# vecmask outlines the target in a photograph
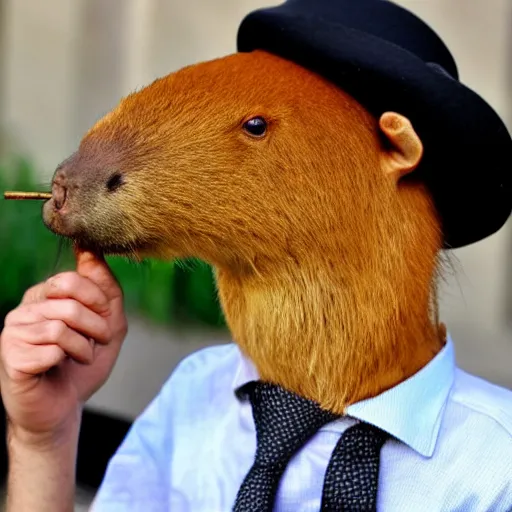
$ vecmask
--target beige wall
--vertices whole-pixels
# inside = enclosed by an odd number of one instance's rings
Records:
[[[17,147],[33,157],[47,181],[57,163],[73,151],[83,132],[118,101],[120,97],[160,76],[191,63],[221,56],[235,51],[237,27],[244,14],[257,7],[278,2],[258,0],[123,0],[2,0],[6,6],[2,18],[4,59],[0,82],[0,125],[10,133],[11,148]],[[497,382],[512,386],[512,332],[507,324],[506,297],[512,290],[512,275],[506,273],[512,250],[512,229],[510,221],[500,233],[478,244],[455,252],[457,275],[443,288],[442,313],[454,337],[462,366]],[[431,23],[446,41],[455,55],[463,81],[477,90],[512,124],[511,72],[512,4],[511,0],[400,0],[405,5]],[[95,405],[135,415],[151,397],[174,364],[189,348],[169,341],[184,334],[158,331],[149,342],[138,327],[134,331],[110,382],[91,402]],[[140,350],[145,343],[153,343],[153,351]],[[508,319],[512,309],[509,303]]]
[[[56,156],[62,155],[70,148],[69,131],[69,118],[72,114],[74,91],[75,63],[77,62],[76,29],[79,23],[79,13],[74,3],[64,0],[50,0],[46,2],[39,2],[31,0],[4,0],[5,5],[3,25],[5,29],[4,39],[5,51],[4,69],[2,73],[3,88],[2,109],[3,116],[2,123],[20,149],[32,155],[43,167],[54,168]]]
[[[5,57],[1,80],[3,93],[0,99],[0,125],[9,131],[11,144],[33,156],[44,175],[49,176],[59,161],[73,151],[83,133],[93,122],[116,104],[120,97],[160,76],[197,61],[213,58],[235,51],[235,36],[238,23],[245,13],[257,7],[273,3],[259,0],[190,0],[52,0],[2,0],[6,4],[3,18]]]

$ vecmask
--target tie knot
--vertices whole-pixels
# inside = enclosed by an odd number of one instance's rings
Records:
[[[302,397],[279,386],[258,381],[250,383],[242,388],[242,393],[248,396],[251,404],[256,431],[257,443],[256,458],[255,463],[262,466],[284,467],[295,453],[323,426],[340,417],[321,408],[316,402]]]
[[[359,444],[365,446],[370,450],[380,450],[387,439],[390,437],[388,433],[373,425],[363,422],[358,422],[346,430],[343,436],[346,444]]]

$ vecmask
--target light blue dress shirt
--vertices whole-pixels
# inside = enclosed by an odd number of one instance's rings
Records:
[[[319,512],[324,474],[333,449],[343,431],[357,419],[376,425],[395,437],[382,448],[378,495],[378,512],[512,512],[512,392],[475,377],[456,367],[453,341],[449,336],[445,347],[429,364],[409,379],[376,397],[349,406],[346,417],[324,426],[292,459],[281,480],[275,504],[275,512]],[[250,403],[237,400],[234,389],[258,377],[252,364],[243,357],[235,344],[227,344],[201,350],[183,360],[148,407],[138,419],[110,463],[93,507],[94,512],[230,512],[238,489],[254,459],[256,440]]]

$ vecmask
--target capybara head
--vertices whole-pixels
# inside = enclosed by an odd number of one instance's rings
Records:
[[[44,205],[44,221],[52,231],[71,238],[82,248],[137,257],[197,257],[215,265],[221,302],[234,339],[255,364],[261,376],[318,401],[325,407],[340,412],[348,402],[367,397],[392,385],[424,364],[440,344],[432,323],[432,284],[437,254],[442,245],[440,226],[429,194],[421,184],[410,179],[422,159],[423,146],[408,119],[391,111],[376,119],[352,97],[314,73],[281,58],[259,51],[237,54],[182,69],[127,97],[85,135],[77,152],[59,166],[53,180],[53,198]]]
[[[109,253],[164,257],[197,256],[214,264],[257,268],[266,264],[292,263],[322,255],[339,257],[338,266],[357,262],[351,247],[367,259],[369,247],[377,248],[391,238],[399,252],[399,238],[414,236],[420,230],[437,246],[439,241],[424,229],[425,213],[431,210],[427,199],[413,204],[397,192],[396,178],[382,170],[382,139],[378,124],[354,99],[315,74],[280,58],[260,51],[234,55],[184,68],[126,97],[85,135],[77,152],[61,164],[54,175],[53,198],[44,206],[44,222],[54,232],[72,238],[80,245]]]

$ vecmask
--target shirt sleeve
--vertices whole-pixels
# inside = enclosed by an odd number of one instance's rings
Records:
[[[179,483],[193,443],[198,441],[190,434],[192,426],[204,423],[206,408],[217,410],[221,406],[219,401],[232,400],[224,390],[230,388],[240,353],[233,343],[204,348],[184,358],[162,387],[157,395],[143,412],[134,422],[126,437],[110,461],[90,512],[162,512],[187,510],[183,493]]]
[[[169,466],[173,451],[173,426],[172,422],[173,412],[175,373],[165,383],[158,394],[138,418],[134,422],[126,437],[108,464],[104,479],[99,489],[91,508],[91,512],[161,512],[168,510],[168,478]]]

